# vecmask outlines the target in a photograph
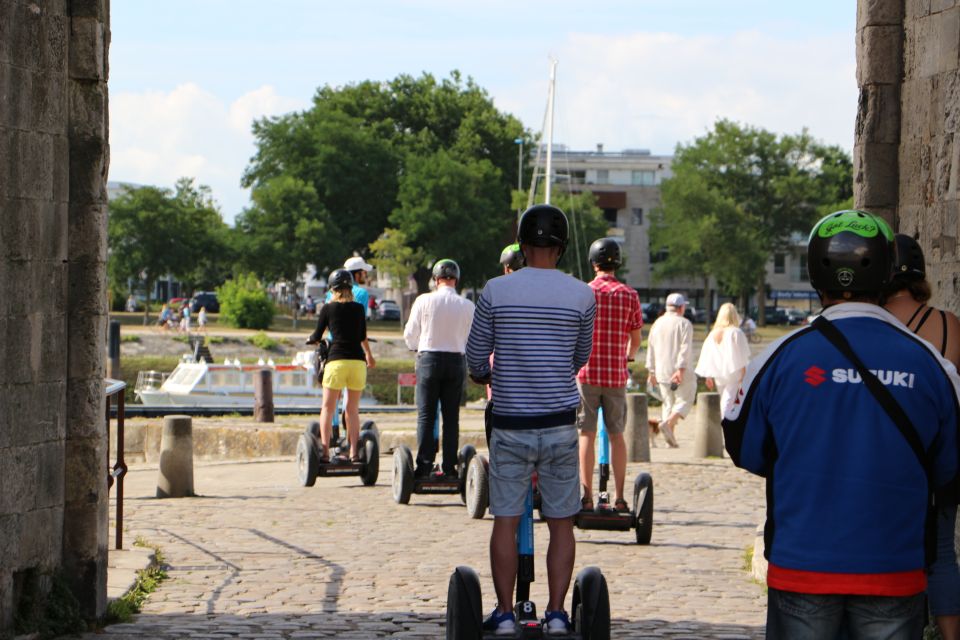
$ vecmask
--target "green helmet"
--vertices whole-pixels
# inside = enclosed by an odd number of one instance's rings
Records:
[[[856,210],[844,210],[830,214],[819,221],[812,230],[808,242],[808,272],[811,285],[818,291],[862,293],[879,293],[889,284],[893,270],[893,232],[885,220],[868,212]]]
[[[501,254],[499,261],[501,265],[514,271],[518,270],[525,266],[525,262],[518,243],[514,243],[504,248]]]

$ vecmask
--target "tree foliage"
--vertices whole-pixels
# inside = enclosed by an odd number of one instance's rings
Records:
[[[390,274],[393,288],[401,291],[405,289],[408,278],[413,277],[421,268],[426,267],[430,262],[422,250],[411,247],[406,236],[402,231],[388,228],[384,230],[378,239],[370,244],[372,255],[371,263],[381,272]],[[401,300],[401,325],[405,320],[402,315],[404,307]]]
[[[687,145],[678,145],[672,165],[673,177],[662,183],[662,206],[655,212],[651,234],[651,252],[664,251],[667,257],[655,266],[655,278],[677,275],[704,276],[713,275],[727,292],[740,294],[762,284],[766,262],[774,252],[787,249],[794,234],[807,234],[825,206],[846,200],[852,196],[852,163],[847,153],[838,147],[824,145],[814,140],[806,130],[796,135],[782,135],[720,119],[711,131]]]
[[[128,188],[109,204],[108,239],[108,273],[114,290],[124,290],[128,281],[143,282],[148,304],[155,281],[168,274],[184,282],[188,290],[195,286],[209,286],[216,282],[217,269],[224,263],[221,259],[226,246],[227,229],[207,186],[196,186],[191,178],[181,178],[173,190],[150,187]]]
[[[274,313],[274,306],[261,283],[253,273],[240,274],[236,279],[226,281],[217,291],[221,311],[220,316],[221,320],[234,327],[253,329],[268,329],[271,323]]]
[[[281,178],[296,186],[301,195],[311,187],[316,196],[316,205],[295,207],[291,217],[321,220],[327,246],[314,248],[308,259],[322,269],[355,252],[365,256],[387,226],[404,232],[412,248],[429,257],[452,257],[461,263],[467,280],[480,282],[497,264],[487,256],[497,254],[513,219],[510,209],[510,188],[517,180],[516,138],[530,139],[518,119],[498,111],[485,91],[454,71],[450,77],[439,81],[429,74],[416,77],[403,74],[388,82],[367,81],[342,87],[321,87],[315,94],[312,107],[305,111],[261,120],[253,124],[257,150],[243,177],[243,184],[252,188],[254,202],[240,232],[254,245],[268,243],[249,239],[271,235],[273,218],[259,213],[269,211],[264,193],[274,189]]]

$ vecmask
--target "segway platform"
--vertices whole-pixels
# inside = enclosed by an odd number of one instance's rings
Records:
[[[464,445],[458,454],[457,477],[450,480],[441,474],[439,465],[435,465],[429,476],[415,477],[414,462],[411,450],[405,445],[401,444],[394,450],[393,463],[393,476],[392,483],[394,499],[399,504],[408,504],[412,494],[460,494],[462,501],[466,501],[465,487],[466,483],[466,473],[471,461],[476,455],[476,449],[471,445]]]
[[[379,474],[379,440],[374,421],[368,420],[361,425],[358,447],[360,462],[353,462],[342,456],[344,452],[349,453],[349,444],[346,438],[339,438],[337,433],[332,436],[329,462],[321,462],[320,422],[310,421],[298,442],[296,458],[298,479],[301,485],[309,487],[315,484],[317,477],[360,476],[363,485],[370,486],[375,485]]]

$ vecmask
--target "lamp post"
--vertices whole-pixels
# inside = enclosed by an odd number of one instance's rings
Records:
[[[519,137],[514,140],[515,144],[519,144],[518,157],[518,191],[522,191],[522,178],[523,142],[524,142],[522,137]],[[518,209],[518,218],[522,213],[522,209]]]

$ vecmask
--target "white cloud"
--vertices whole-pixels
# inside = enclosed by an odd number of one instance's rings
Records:
[[[150,91],[139,93],[120,92],[111,95],[111,180],[171,187],[179,177],[190,176],[211,187],[228,223],[248,203],[248,193],[239,186],[240,177],[254,151],[250,125],[255,118],[288,112],[304,106],[302,102],[276,95],[274,88],[266,84],[229,102],[192,83],[186,83],[168,92]]]

